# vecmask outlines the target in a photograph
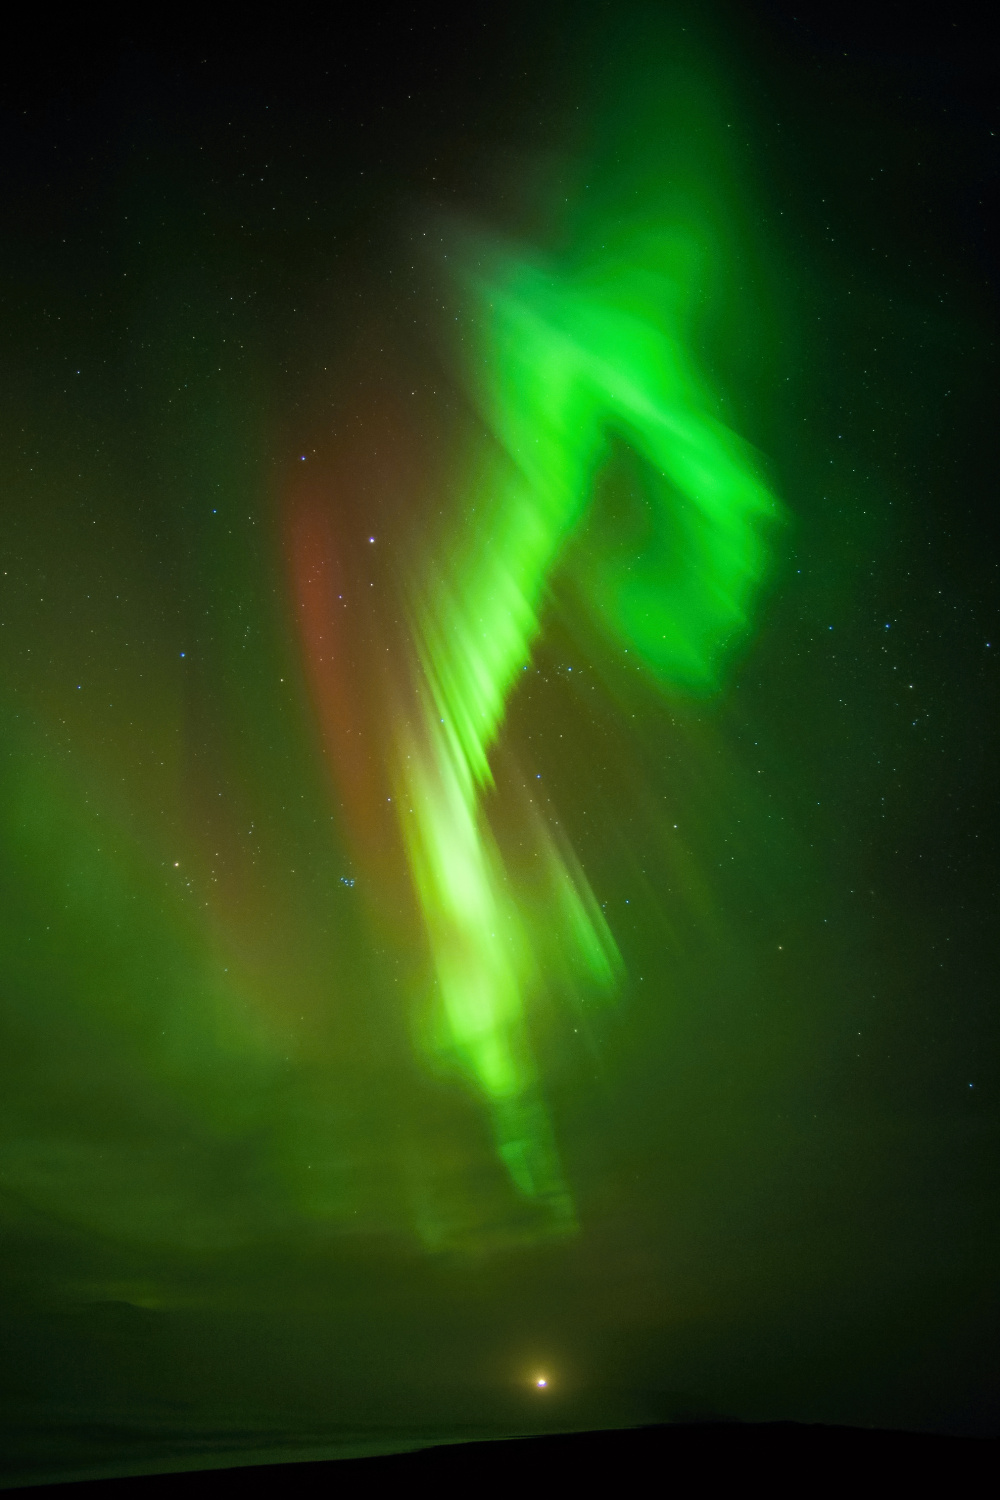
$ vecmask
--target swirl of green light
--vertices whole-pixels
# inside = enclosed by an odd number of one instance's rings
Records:
[[[570,1224],[573,1216],[526,1031],[525,998],[538,980],[537,958],[483,811],[483,795],[492,785],[490,758],[513,686],[529,661],[550,576],[589,508],[615,440],[629,444],[653,476],[648,524],[639,550],[583,551],[583,597],[609,636],[664,689],[706,695],[717,688],[731,650],[747,632],[752,602],[768,561],[764,530],[779,510],[749,447],[710,413],[711,397],[696,374],[681,334],[691,247],[676,234],[609,244],[590,263],[560,270],[505,251],[482,247],[466,278],[480,328],[477,401],[495,441],[468,483],[467,512],[413,601],[412,620],[424,681],[422,722],[400,734],[398,783],[406,844],[433,956],[438,1002],[424,1042],[433,1057],[457,1065],[489,1103],[498,1155],[521,1194],[549,1202],[559,1223]],[[585,878],[548,839],[552,917],[577,973],[599,987],[611,987],[619,961],[615,943]]]

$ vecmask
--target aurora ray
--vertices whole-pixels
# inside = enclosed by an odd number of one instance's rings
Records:
[[[420,663],[422,715],[399,726],[395,747],[397,807],[436,972],[439,1002],[426,1046],[437,1060],[454,1060],[489,1103],[497,1149],[520,1193],[547,1198],[567,1223],[572,1215],[528,1040],[527,1003],[533,985],[543,982],[523,916],[491,833],[482,798],[493,785],[490,757],[501,730],[508,699],[540,633],[547,586],[571,536],[585,517],[615,436],[628,443],[656,476],[647,545],[636,555],[586,555],[585,597],[603,627],[663,690],[706,694],[716,689],[733,646],[746,633],[752,601],[767,564],[764,528],[779,508],[749,447],[710,414],[710,399],[683,341],[680,311],[690,297],[691,246],[685,233],[666,229],[651,236],[606,236],[604,253],[581,264],[554,265],[486,242],[467,250],[464,280],[480,335],[471,382],[493,442],[466,485],[471,501],[454,539],[411,590],[410,618]],[[596,990],[611,988],[619,960],[614,938],[581,871],[572,869],[547,832],[542,832],[552,887],[550,920],[561,927],[577,973]]]

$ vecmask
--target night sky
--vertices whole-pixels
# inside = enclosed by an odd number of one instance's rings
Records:
[[[271,36],[64,33],[7,53],[0,96],[0,543],[0,1303],[4,1478],[180,1466],[217,1456],[346,1451],[454,1436],[718,1417],[998,1432],[996,1005],[998,581],[996,450],[996,78],[983,23],[961,6],[921,20],[900,4],[857,18],[819,6],[508,5],[371,7],[368,20],[276,21]]]

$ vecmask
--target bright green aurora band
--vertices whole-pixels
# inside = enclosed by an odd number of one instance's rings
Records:
[[[432,1054],[456,1060],[489,1104],[498,1152],[521,1194],[548,1200],[557,1219],[572,1223],[572,1201],[562,1176],[526,1031],[526,999],[546,977],[484,814],[483,798],[493,785],[490,762],[509,696],[531,655],[550,576],[574,531],[583,522],[615,439],[628,445],[653,475],[647,531],[638,549],[585,550],[583,594],[626,665],[643,667],[664,693],[711,694],[718,688],[733,648],[744,638],[768,556],[763,532],[779,510],[749,446],[712,415],[713,400],[696,370],[685,336],[685,315],[696,295],[697,246],[693,226],[658,217],[655,200],[589,224],[585,241],[553,264],[485,243],[466,250],[466,287],[479,337],[471,380],[494,445],[468,481],[468,521],[413,598],[411,615],[425,683],[423,718],[398,733],[395,779],[404,835],[433,955],[440,1001],[427,1043]],[[566,963],[594,993],[611,990],[620,961],[615,939],[584,875],[546,829],[538,829],[539,851],[549,874],[548,930],[557,930]]]

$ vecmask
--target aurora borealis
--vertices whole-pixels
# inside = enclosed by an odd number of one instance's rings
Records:
[[[995,1431],[995,828],[996,606],[989,426],[991,289],[981,235],[988,138],[973,40],[846,30],[763,6],[743,11],[554,6],[436,14],[273,47],[145,43],[11,80],[5,119],[3,526],[0,838],[3,1126],[1,1139],[7,1476],[177,1466],[200,1454],[329,1451],[449,1435],[667,1420],[680,1413]]]
[[[608,550],[594,530],[583,549],[581,593],[630,662],[651,672],[665,690],[704,692],[717,686],[718,658],[747,630],[747,600],[765,568],[761,525],[778,507],[733,434],[712,418],[685,345],[677,305],[691,299],[691,226],[657,172],[623,205],[613,193],[569,250],[572,273],[537,268],[508,253],[490,275],[488,249],[458,273],[472,288],[470,377],[486,419],[485,453],[473,450],[446,514],[444,556],[422,559],[429,578],[403,579],[413,640],[401,645],[419,664],[414,710],[403,700],[387,709],[390,786],[434,965],[430,1050],[456,1058],[491,1106],[499,1155],[523,1196],[548,1199],[558,1218],[572,1218],[527,1038],[526,991],[551,977],[555,959],[531,941],[481,806],[482,792],[496,788],[489,761],[508,703],[543,628],[539,614],[550,576],[586,514],[617,435],[648,467],[652,480],[646,532]],[[572,974],[610,989],[620,954],[584,873],[569,866],[544,821],[532,830],[547,885],[532,892]],[[345,600],[331,590],[311,634],[311,649],[342,671],[334,620]],[[312,619],[311,579],[329,561],[312,532],[303,535],[297,553],[303,612]],[[631,150],[669,158],[670,135],[653,121],[629,119]],[[329,714],[333,736],[345,733],[342,710]],[[364,746],[361,754],[375,760],[381,748]]]

